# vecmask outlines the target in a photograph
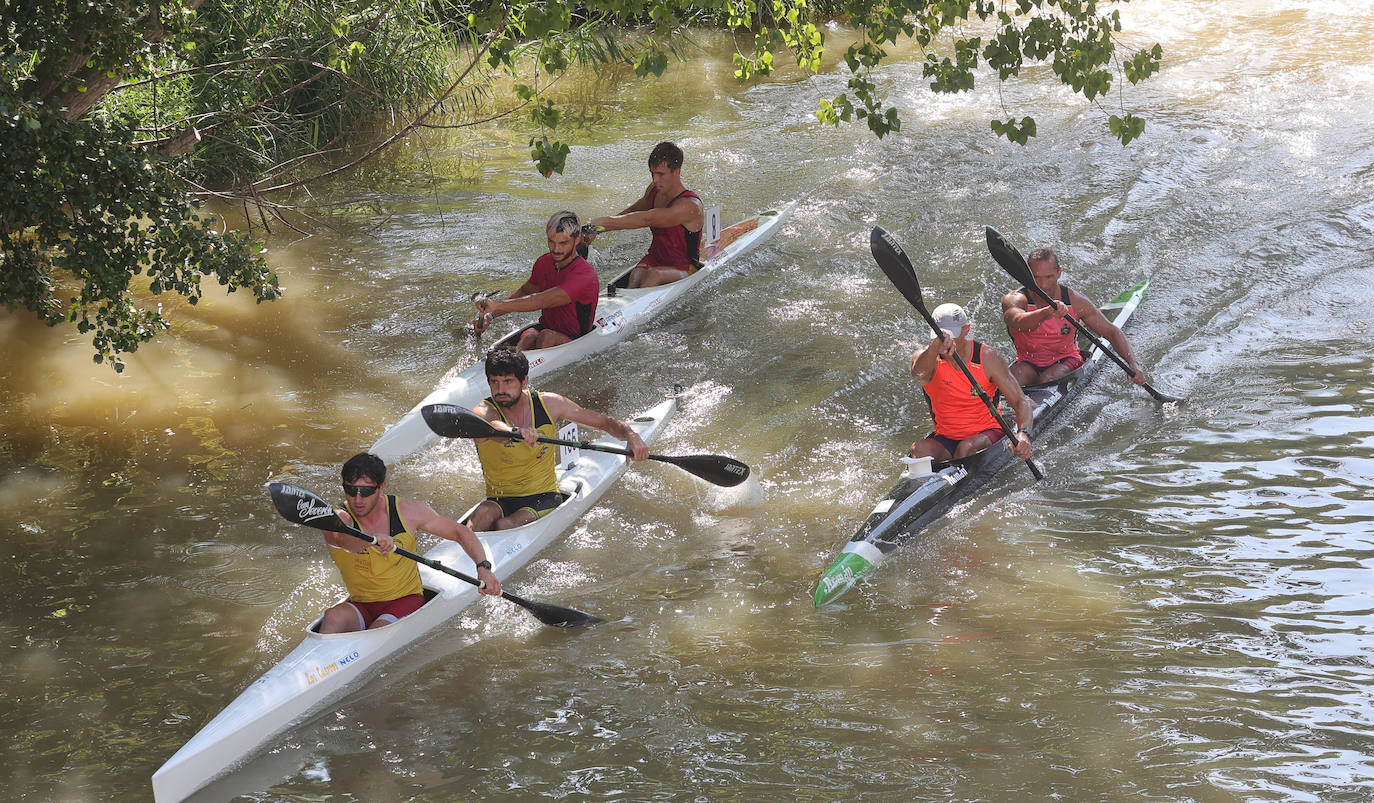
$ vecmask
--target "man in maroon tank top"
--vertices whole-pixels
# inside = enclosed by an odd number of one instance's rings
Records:
[[[1132,349],[1122,331],[1107,319],[1086,296],[1058,283],[1063,271],[1053,250],[1048,248],[1033,250],[1027,260],[1035,285],[1055,302],[1050,306],[1041,306],[1045,300],[1025,286],[1005,295],[1003,302],[1004,321],[1017,349],[1017,358],[1010,368],[1012,374],[1022,386],[1053,381],[1067,375],[1082,364],[1074,328],[1064,317],[1071,314],[1099,337],[1106,340],[1135,373],[1132,381],[1142,385],[1147,381],[1146,372],[1139,367]]]
[[[699,197],[683,185],[680,174],[684,156],[680,148],[671,142],[661,142],[653,149],[648,160],[652,181],[641,198],[618,214],[594,219],[589,224],[605,230],[623,230],[649,227],[653,233],[649,253],[631,270],[629,288],[650,287],[670,283],[688,275],[700,266],[699,254],[701,231],[704,224],[704,209]]]

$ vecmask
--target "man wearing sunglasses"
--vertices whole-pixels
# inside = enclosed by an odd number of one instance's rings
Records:
[[[556,437],[558,421],[571,421],[607,432],[625,442],[634,462],[646,459],[649,453],[644,440],[624,421],[586,409],[557,394],[529,389],[527,356],[509,346],[492,349],[486,357],[485,372],[491,395],[472,410],[498,428],[520,434],[521,440],[506,438],[479,438],[475,442],[486,482],[487,496],[467,521],[474,531],[511,529],[532,522],[557,508],[565,498],[558,488],[556,470],[558,457],[556,447],[536,440],[540,437]]]
[[[322,633],[349,632],[386,626],[419,609],[425,602],[417,563],[394,552],[395,546],[417,552],[416,531],[422,530],[459,543],[477,566],[477,578],[485,584],[479,591],[485,595],[498,595],[501,589],[481,544],[471,528],[435,512],[429,504],[384,493],[386,466],[376,455],[361,453],[347,460],[341,471],[347,509],[336,509],[340,516],[377,539],[374,545],[345,533],[325,532],[323,536],[348,592],[348,600],[326,610],[318,631]]]

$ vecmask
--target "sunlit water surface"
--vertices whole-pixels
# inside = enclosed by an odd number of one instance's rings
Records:
[[[523,131],[494,131],[491,142],[428,143],[438,175],[391,173],[338,228],[305,240],[274,234],[269,254],[288,295],[270,306],[232,297],[178,310],[176,334],[136,353],[122,377],[92,365],[79,336],[0,316],[7,358],[0,366],[0,510],[11,525],[0,580],[4,642],[0,710],[6,797],[39,800],[149,799],[151,773],[241,689],[294,646],[305,623],[337,596],[337,581],[316,533],[281,521],[261,485],[282,477],[332,494],[339,462],[366,446],[454,365],[472,362],[484,347],[462,332],[473,291],[514,288],[542,248],[542,220],[562,206],[590,215],[621,209],[648,181],[643,156],[661,138],[685,145],[687,182],[734,220],[798,197],[801,206],[780,235],[617,349],[543,383],[590,406],[626,417],[682,384],[682,407],[658,451],[730,453],[754,466],[756,484],[723,493],[659,463],[637,467],[573,531],[507,584],[518,593],[594,611],[615,622],[582,633],[544,629],[516,607],[486,601],[202,797],[256,800],[650,799],[769,800],[1368,800],[1374,793],[1371,687],[1374,423],[1368,300],[1374,296],[1374,11],[1360,2],[1158,2],[1125,9],[1128,42],[1164,44],[1166,71],[1126,97],[1150,121],[1145,138],[1125,150],[1106,137],[1104,116],[1042,79],[935,98],[911,63],[885,68],[879,82],[904,113],[903,132],[878,142],[858,126],[823,129],[810,116],[817,100],[842,91],[837,72],[734,85],[725,41],[702,37],[714,56],[658,81],[599,84],[566,175],[545,181],[524,164]],[[996,303],[1009,284],[981,246],[981,225],[993,224],[1022,247],[1057,246],[1075,286],[1099,300],[1147,276],[1153,289],[1128,331],[1156,384],[1188,402],[1162,410],[1109,366],[1038,448],[1050,476],[1038,485],[1012,467],[831,610],[811,606],[812,584],[899,471],[895,458],[928,424],[905,364],[922,328],[867,255],[868,229],[888,227],[912,255],[928,298],[969,304],[978,335],[1005,349]],[[395,467],[392,487],[456,514],[482,491],[469,446],[448,444]],[[1037,115],[1042,135],[1025,149],[997,141],[986,128],[1000,104]],[[643,252],[642,232],[599,240],[602,276]]]

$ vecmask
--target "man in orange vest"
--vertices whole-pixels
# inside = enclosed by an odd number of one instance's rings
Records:
[[[1064,317],[1071,314],[1098,336],[1105,339],[1134,372],[1133,381],[1141,386],[1147,382],[1146,372],[1139,367],[1132,349],[1123,332],[1103,316],[1094,303],[1080,293],[1058,283],[1063,272],[1054,250],[1041,247],[1031,252],[1027,261],[1034,283],[1054,304],[1041,307],[1042,298],[1033,295],[1028,287],[1023,287],[1006,295],[1002,301],[1004,321],[1017,349],[1017,359],[1009,369],[1021,386],[1049,382],[1062,378],[1083,364],[1083,359],[1077,344],[1076,330]]]
[[[969,338],[971,323],[965,309],[955,304],[941,304],[932,314],[941,330],[929,344],[913,354],[911,372],[916,381],[921,384],[935,424],[933,434],[912,444],[909,453],[912,457],[931,457],[938,461],[962,458],[987,448],[1003,438],[1005,434],[964,374],[952,361],[952,355],[957,353],[987,395],[995,400],[999,391],[1015,410],[1017,423],[1016,441],[1007,445],[1020,459],[1029,459],[1031,452],[1030,430],[1033,424],[1033,408],[1000,355],[984,344]]]

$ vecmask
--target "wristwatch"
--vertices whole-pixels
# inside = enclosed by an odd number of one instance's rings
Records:
[[[1019,435],[1024,434],[1030,440],[1031,436],[1030,430],[1023,427],[1017,427],[1016,433]]]
[[[491,561],[485,559],[475,564],[476,569],[486,568],[491,571],[492,567]]]

